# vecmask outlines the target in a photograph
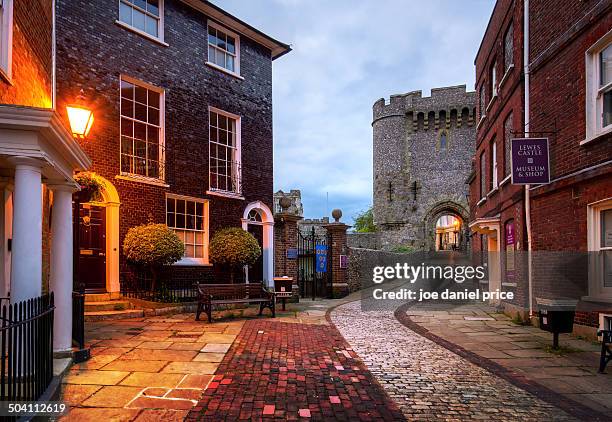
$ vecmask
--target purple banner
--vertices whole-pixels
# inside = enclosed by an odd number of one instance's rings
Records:
[[[518,138],[512,139],[511,148],[512,178],[512,184],[542,184],[550,182],[550,178],[548,138]]]

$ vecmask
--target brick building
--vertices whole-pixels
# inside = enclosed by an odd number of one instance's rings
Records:
[[[504,290],[514,290],[518,299],[504,305],[511,311],[533,312],[542,299],[568,299],[578,301],[575,330],[594,333],[594,328],[603,324],[607,314],[612,314],[612,280],[610,270],[612,239],[612,119],[612,3],[608,1],[566,2],[552,6],[546,2],[529,2],[529,10],[523,10],[524,2],[500,0],[496,4],[476,59],[476,88],[478,93],[479,115],[474,177],[470,180],[472,223],[475,249],[487,251],[490,263],[490,282]],[[510,171],[508,139],[525,136],[549,138],[551,183],[528,187],[530,215],[528,220],[525,213],[527,193],[523,186],[513,186],[507,178]],[[528,250],[528,221],[531,226],[531,277],[527,255],[515,252]],[[528,63],[526,75],[523,59],[526,55]],[[528,33],[522,26],[528,21]]]
[[[15,303],[38,297],[44,292],[53,291],[55,298],[54,351],[65,353],[71,349],[72,325],[72,192],[79,187],[73,179],[73,172],[89,168],[90,160],[69,131],[69,127],[55,109],[53,37],[55,31],[52,2],[45,0],[18,1],[5,0],[0,3],[0,297]]]
[[[80,270],[97,267],[101,270],[80,272],[89,290],[119,292],[121,275],[126,268],[121,252],[123,238],[130,227],[153,221],[167,224],[177,232],[186,245],[185,257],[173,266],[167,277],[190,285],[193,281],[220,280],[223,276],[208,261],[208,241],[218,229],[229,226],[243,227],[253,233],[260,242],[263,250],[262,261],[250,270],[250,279],[272,282],[273,264],[272,61],[290,50],[289,46],[277,41],[207,1],[187,0],[122,0],[118,2],[94,2],[82,0],[57,0],[57,82],[59,111],[81,94],[94,110],[96,122],[88,139],[80,143],[93,162],[91,169],[104,188],[102,201],[85,204],[79,211],[81,238],[78,254]]]

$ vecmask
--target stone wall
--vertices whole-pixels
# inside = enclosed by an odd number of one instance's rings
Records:
[[[380,233],[380,248],[390,249],[398,245],[408,245],[427,250],[433,249],[436,218],[446,213],[460,217],[464,224],[462,230],[467,230],[468,211],[466,178],[470,175],[475,136],[474,112],[475,92],[466,92],[465,84],[461,86],[431,89],[431,97],[422,97],[421,91],[392,96],[388,104],[382,98],[373,105],[374,177],[373,197],[374,201],[374,222]]]
[[[375,233],[348,233],[347,238],[349,247],[354,248],[378,249],[378,234],[374,232]]]

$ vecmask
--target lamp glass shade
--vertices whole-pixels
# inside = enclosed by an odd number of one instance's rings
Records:
[[[93,124],[94,118],[92,110],[81,106],[69,105],[67,108],[67,112],[70,125],[73,136],[82,139],[87,137]]]

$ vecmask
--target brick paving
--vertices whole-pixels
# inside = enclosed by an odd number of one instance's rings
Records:
[[[402,325],[394,316],[394,309],[370,311],[362,311],[360,302],[352,302],[338,307],[330,314],[333,322],[393,400],[397,403],[408,420],[415,421],[450,420],[539,421],[545,420],[560,421],[577,420],[569,414],[482,368]]]
[[[402,414],[377,383],[336,329],[328,324],[299,324],[260,319],[246,322],[232,347],[219,366],[214,377],[197,406],[190,411],[187,420],[195,421],[278,420],[296,420],[300,419],[350,421],[399,421],[404,420]]]

